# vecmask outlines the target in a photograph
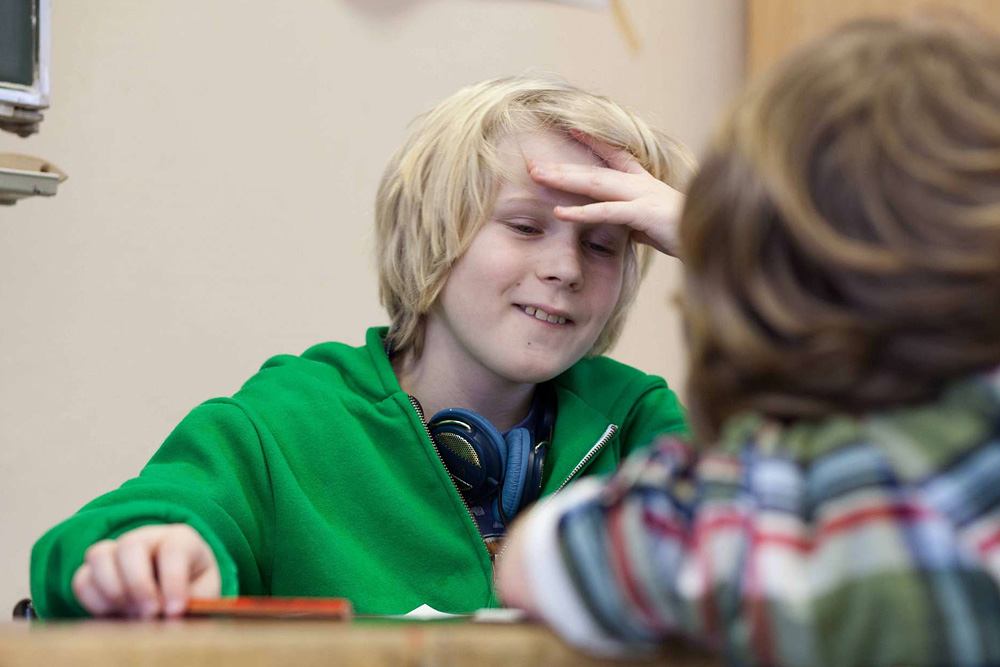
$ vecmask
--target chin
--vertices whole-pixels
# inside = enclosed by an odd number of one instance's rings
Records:
[[[559,363],[562,360],[550,360],[546,363],[537,363],[537,360],[529,360],[522,364],[510,365],[503,369],[503,376],[514,382],[536,384],[550,380],[567,370],[573,364],[566,362]]]

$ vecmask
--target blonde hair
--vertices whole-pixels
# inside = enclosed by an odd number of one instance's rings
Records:
[[[963,24],[882,21],[855,23],[796,54],[747,93],[719,134],[691,186],[680,230],[686,273],[684,303],[691,357],[689,405],[702,437],[714,437],[724,421],[739,411],[754,410],[784,421],[842,413],[854,414],[932,399],[949,381],[1000,363],[1000,41]]]
[[[394,355],[411,350],[420,355],[423,342],[423,320],[440,293],[455,262],[462,256],[490,213],[503,177],[499,148],[503,139],[517,132],[543,130],[566,134],[575,129],[630,152],[653,176],[678,189],[684,186],[694,163],[685,147],[655,130],[636,115],[604,97],[594,95],[557,80],[528,77],[492,79],[459,90],[418,119],[412,133],[386,166],[378,191],[375,220],[379,297],[391,320],[387,342]],[[617,340],[649,259],[649,248],[630,242],[625,257],[623,283],[619,301],[590,353],[601,354]]]

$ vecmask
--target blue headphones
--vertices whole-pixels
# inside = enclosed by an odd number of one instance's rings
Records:
[[[536,388],[533,410],[534,416],[534,432],[541,440],[533,442],[529,428],[513,428],[505,438],[487,419],[472,411],[461,409],[445,409],[434,415],[428,425],[428,429],[449,473],[468,502],[476,503],[494,496],[496,513],[505,526],[521,510],[536,500],[540,494],[545,456],[552,438],[556,416],[556,396],[549,383],[543,383]]]

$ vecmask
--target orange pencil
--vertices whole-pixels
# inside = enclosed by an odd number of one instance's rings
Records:
[[[214,599],[190,599],[186,613],[189,616],[213,616],[275,618],[318,618],[350,620],[353,616],[353,608],[351,602],[344,598],[273,597],[259,596],[244,596]]]

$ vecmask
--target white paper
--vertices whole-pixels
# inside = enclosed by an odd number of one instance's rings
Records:
[[[524,621],[527,617],[523,610],[512,608],[483,608],[476,611],[472,614],[453,614],[439,611],[428,605],[424,604],[406,614],[381,616],[383,618],[392,618],[404,620],[427,621],[471,617],[472,622],[487,623],[515,623]]]
[[[527,619],[527,615],[523,610],[515,608],[484,608],[476,611],[472,616],[472,622],[485,623],[508,624],[523,622]]]
[[[403,615],[395,616],[397,618],[412,620],[437,620],[451,618],[459,618],[468,615],[460,614],[452,614],[439,611],[426,604],[424,604],[419,607]]]

